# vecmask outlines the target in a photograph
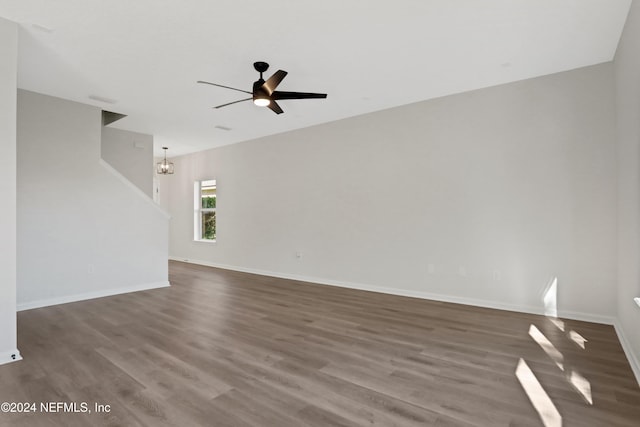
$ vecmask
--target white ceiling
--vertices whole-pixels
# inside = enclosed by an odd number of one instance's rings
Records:
[[[631,0],[335,0],[312,1],[290,0],[0,0],[0,16],[20,23],[19,87],[92,105],[129,115],[112,126],[155,135],[156,153],[163,144],[169,147],[169,156],[183,154],[428,99],[609,61],[613,59]],[[258,59],[272,64],[265,77],[280,68],[290,73],[277,89],[329,93],[326,100],[278,101],[286,113],[279,115],[246,101],[216,111],[210,107],[246,97],[242,93],[195,83],[200,79],[249,90],[258,76],[251,64]],[[92,95],[117,101],[113,105],[88,98]],[[229,127],[231,131],[219,130],[216,126]]]

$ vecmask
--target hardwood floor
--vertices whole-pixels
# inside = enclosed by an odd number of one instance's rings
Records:
[[[172,287],[19,312],[18,317],[18,341],[24,361],[0,366],[0,402],[36,402],[37,413],[0,413],[1,426],[376,426],[638,426],[640,422],[640,391],[614,331],[610,326],[329,287],[173,262],[169,263]],[[91,413],[42,413],[40,402],[86,403]],[[95,404],[110,405],[110,412],[96,413]]]

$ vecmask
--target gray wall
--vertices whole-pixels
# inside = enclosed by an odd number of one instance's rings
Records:
[[[159,286],[168,286],[168,216],[153,202],[100,158],[101,112],[98,108],[31,92],[19,91],[17,120],[18,162],[18,293],[18,310]]]
[[[134,132],[107,127],[102,127],[101,157],[131,182],[139,188],[147,195],[152,198],[153,196],[153,136]]]
[[[0,76],[0,194],[3,198],[0,207],[0,326],[0,364],[12,361],[11,354],[19,355],[16,346],[17,339],[16,322],[16,206],[16,102],[17,80],[17,53],[18,35],[17,24],[0,18]]]
[[[629,355],[637,377],[640,382],[640,307],[634,304],[633,297],[640,296],[640,53],[640,5],[636,0],[632,5],[620,44],[615,57],[617,130],[618,130],[618,227],[618,307],[619,329],[623,332],[621,337]]]
[[[616,175],[613,65],[606,64],[414,104],[173,159],[177,174],[160,184],[168,186],[168,206],[172,216],[170,252],[174,258],[325,283],[533,312],[556,312],[569,317],[611,322],[616,312]],[[193,181],[212,178],[218,181],[218,242],[212,243],[193,242]],[[544,294],[557,277],[557,295]]]

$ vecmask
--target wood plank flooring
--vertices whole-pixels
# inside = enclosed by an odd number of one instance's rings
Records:
[[[610,326],[329,287],[173,262],[169,263],[171,287],[20,312],[18,316],[18,342],[24,361],[0,366],[0,402],[85,402],[92,413],[0,413],[0,426],[293,426],[640,426],[640,391],[614,331]],[[110,412],[95,413],[95,404],[110,405]]]

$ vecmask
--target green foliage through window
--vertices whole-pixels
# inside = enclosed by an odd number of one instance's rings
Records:
[[[203,194],[202,199],[202,208],[205,209],[216,208],[216,197],[214,196],[204,196]]]
[[[208,240],[216,240],[216,211],[210,212],[202,212],[202,238]]]

